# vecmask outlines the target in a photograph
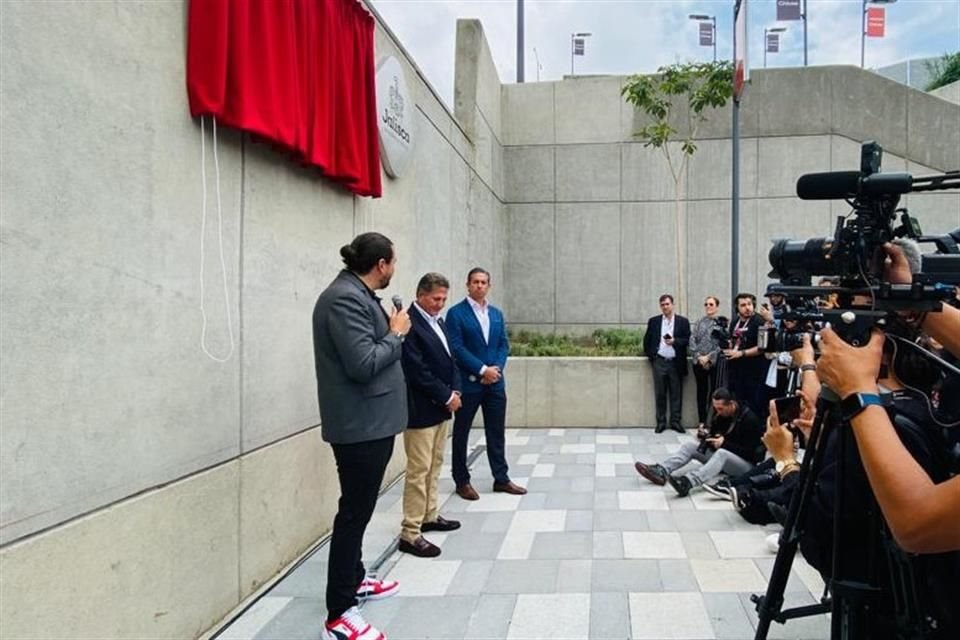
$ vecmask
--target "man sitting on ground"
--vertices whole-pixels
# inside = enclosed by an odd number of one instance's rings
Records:
[[[702,485],[720,474],[737,475],[747,472],[757,463],[762,455],[761,437],[763,433],[763,426],[758,416],[745,405],[740,404],[727,388],[717,388],[712,395],[714,417],[709,430],[698,430],[698,437],[704,442],[692,441],[684,442],[676,452],[660,463],[649,465],[639,462],[634,463],[638,473],[651,482],[661,486],[669,482],[681,497],[688,495],[691,489]],[[676,476],[672,474],[692,460],[702,462],[702,466],[684,475]]]

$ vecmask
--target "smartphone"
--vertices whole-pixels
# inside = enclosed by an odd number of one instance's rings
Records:
[[[785,425],[791,421],[799,418],[801,405],[801,396],[788,396],[774,399],[778,419],[781,425]]]

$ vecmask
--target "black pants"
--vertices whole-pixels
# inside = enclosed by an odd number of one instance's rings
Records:
[[[362,562],[362,542],[366,527],[373,513],[387,464],[393,452],[394,436],[377,440],[350,444],[332,444],[341,490],[338,511],[334,521],[329,550],[326,602],[329,621],[335,620],[347,610],[357,604],[356,592],[365,574],[365,569]]]
[[[496,387],[487,387],[479,392],[463,393],[461,408],[455,414],[452,443],[452,474],[455,484],[459,487],[470,483],[470,474],[466,463],[468,442],[470,429],[478,409],[482,407],[485,432],[487,457],[495,483],[509,483],[508,467],[505,457],[505,417],[507,402],[504,386]]]
[[[670,425],[675,426],[681,426],[682,390],[682,378],[674,360],[667,360],[656,356],[653,360],[653,370],[655,390],[656,420],[656,427],[661,428],[667,426],[667,417],[666,413],[668,399],[670,406]]]
[[[707,424],[711,405],[711,401],[710,397],[716,386],[716,375],[717,369],[715,365],[706,370],[695,362],[693,365],[693,370],[696,383],[696,390],[698,417],[698,423]]]

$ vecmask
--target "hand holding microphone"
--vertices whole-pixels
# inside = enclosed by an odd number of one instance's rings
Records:
[[[389,317],[390,332],[399,337],[403,337],[410,331],[411,325],[411,321],[406,310],[404,310],[401,296],[396,294],[391,298],[394,308]]]

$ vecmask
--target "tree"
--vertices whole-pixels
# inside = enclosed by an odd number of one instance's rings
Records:
[[[934,90],[960,80],[960,52],[956,52],[951,54],[947,53],[937,59],[925,62],[926,67],[931,76],[931,80],[925,90],[930,91]]]
[[[728,61],[694,63],[677,63],[659,68],[656,75],[634,75],[628,79],[621,92],[626,102],[633,105],[650,119],[650,123],[633,134],[646,140],[644,145],[658,149],[664,154],[674,182],[678,284],[677,297],[680,305],[686,305],[686,207],[682,198],[685,187],[686,170],[689,159],[697,150],[695,139],[700,126],[708,120],[706,113],[710,110],[724,107],[732,96],[733,84],[733,65]],[[678,116],[677,109],[685,101],[686,111]],[[670,146],[679,141],[679,154]],[[683,121],[683,130],[677,130],[678,121]]]

